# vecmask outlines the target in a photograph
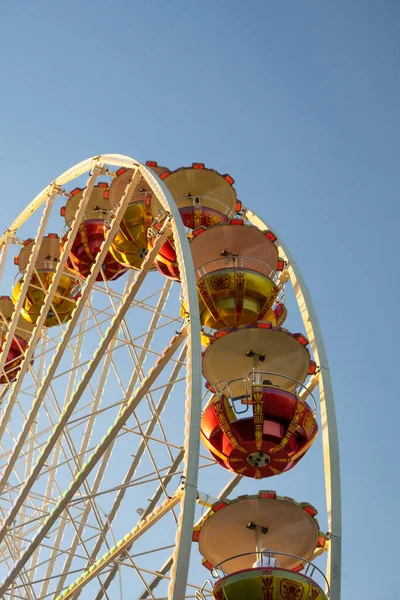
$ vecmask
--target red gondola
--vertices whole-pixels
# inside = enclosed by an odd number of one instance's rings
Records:
[[[73,243],[68,264],[68,268],[85,279],[88,277],[105,238],[107,227],[107,217],[109,212],[108,203],[109,188],[107,183],[99,183],[94,187],[87,204],[84,216]],[[109,251],[95,280],[103,282],[103,277],[107,280],[113,280],[117,279],[126,272],[126,268],[116,261]],[[65,219],[67,226],[71,223],[84,193],[84,188],[75,188],[71,193],[66,205],[60,210]],[[65,244],[68,237],[68,231],[63,237],[62,243]]]

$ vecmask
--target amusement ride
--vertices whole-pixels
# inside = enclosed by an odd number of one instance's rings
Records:
[[[331,379],[323,340],[309,293],[297,265],[282,241],[237,195],[232,177],[199,163],[173,170],[150,160],[144,164],[122,155],[102,155],[85,160],[62,174],[33,199],[0,239],[2,290],[0,301],[1,350],[0,355],[0,597],[10,599],[120,599],[311,600],[340,600],[341,544],[341,495],[337,429]],[[322,438],[328,529],[322,532],[312,500],[279,495],[280,476],[308,461],[308,452],[318,436]],[[292,311],[287,300],[289,288],[304,324],[304,332],[288,329]],[[257,493],[245,493],[250,482],[257,483]]]

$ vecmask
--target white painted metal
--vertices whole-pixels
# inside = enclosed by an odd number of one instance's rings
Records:
[[[109,512],[108,519],[105,530],[99,538],[91,554],[90,558],[91,562],[95,561],[100,550],[102,539],[111,523],[114,519],[127,489],[122,486],[115,499],[113,506]],[[157,423],[157,418],[163,411],[169,396],[174,387],[172,382],[165,389],[156,408],[155,412],[145,431],[145,436],[151,435]],[[129,482],[133,477],[141,459],[145,451],[145,442],[141,442],[124,478],[123,483]],[[104,583],[104,588],[107,589],[117,572],[117,564],[111,570]],[[175,366],[170,378],[173,382],[178,375],[184,363],[178,362]],[[183,361],[186,356],[186,344],[182,350],[180,356],[180,361]],[[99,592],[102,598],[102,589]],[[89,562],[87,566],[91,566]]]
[[[0,494],[3,489],[13,469],[18,456],[28,435],[41,404],[43,397],[52,381],[52,377],[62,357],[64,351],[69,340],[68,332],[72,330],[76,323],[80,314],[84,307],[84,303],[91,292],[91,286],[94,282],[99,272],[106,253],[108,248],[105,242],[102,249],[87,281],[69,324],[66,334],[60,343],[59,351],[53,358],[52,364],[47,374],[44,384],[39,392],[35,402],[31,409],[23,430],[20,435],[10,458],[5,469],[1,475],[0,486]],[[135,175],[116,213],[116,217],[108,233],[109,243],[111,242],[112,237],[117,230],[125,208],[128,204],[137,182],[138,174]],[[3,521],[3,532],[9,525],[19,508],[18,504],[15,504],[13,512],[9,513],[8,520]],[[10,411],[6,410],[1,423],[1,427],[3,427],[3,422],[9,419],[11,415]],[[150,266],[150,262],[148,261],[148,267],[140,273],[142,280]],[[64,260],[60,260],[59,269],[63,267],[68,255],[64,255]],[[33,256],[36,248],[38,250],[40,244],[36,243],[35,248],[32,253]],[[4,535],[0,529],[0,543]],[[20,376],[15,383],[17,387],[20,380]],[[90,382],[91,372],[86,383]],[[12,327],[10,327],[9,336],[11,336]],[[27,355],[30,359],[30,353],[28,349]],[[94,185],[94,181],[91,181],[89,185]],[[33,482],[36,476],[31,476]],[[19,301],[16,306],[16,312],[19,304]],[[44,321],[44,315],[42,310],[42,316]],[[85,198],[83,196],[82,204]],[[35,341],[35,333],[33,339]]]
[[[168,484],[172,477],[172,474],[175,473],[178,467],[182,463],[184,456],[184,451],[182,450],[176,458],[165,478],[163,480],[163,485],[159,486],[157,491],[154,495],[145,511],[141,516],[141,519],[139,525],[151,514],[164,491],[164,486]],[[97,594],[96,599],[104,597],[104,593],[109,587],[118,571],[118,565],[116,562],[112,567],[106,578],[103,582],[102,587]],[[132,544],[126,545],[126,552],[129,554],[133,544],[133,539]],[[151,593],[151,588],[147,586],[147,593]],[[77,596],[73,596],[75,600]]]
[[[289,250],[280,237],[278,237],[278,243],[281,256],[289,263],[289,272],[292,285],[315,360],[320,367],[319,378],[319,388],[325,475],[326,496],[328,519],[328,526],[331,537],[328,552],[328,562],[327,577],[330,587],[331,600],[340,600],[341,592],[341,549],[342,527],[340,462],[338,434],[332,382],[326,350],[316,312],[312,302],[311,296],[300,270]],[[247,209],[246,216],[252,224],[264,230],[269,229],[269,225],[263,221],[251,210]]]
[[[149,513],[147,517],[140,521],[136,527],[115,545],[115,548],[93,564],[91,568],[84,572],[86,573],[72,589],[59,595],[56,600],[66,599],[67,600],[71,598],[86,584],[99,573],[101,573],[107,565],[113,563],[123,552],[127,551],[138,538],[155,523],[159,520],[179,502],[184,490],[180,490],[173,495],[170,499],[166,499],[163,504],[159,506]]]
[[[81,397],[91,377],[112,340],[123,318],[135,296],[140,286],[169,231],[168,223],[144,261],[142,268],[136,279],[132,284],[110,326],[78,387],[71,399],[66,405],[56,426],[32,472],[26,482],[19,496],[12,509],[3,522],[2,530],[0,530],[0,542],[4,537],[8,528],[13,521],[29,492],[56,443]],[[87,461],[85,468],[76,475],[74,481],[55,506],[39,532],[20,558],[14,565],[13,570],[0,585],[0,594],[4,593],[15,576],[40,544],[61,512],[65,509],[69,501],[90,472],[96,463],[94,459]],[[128,417],[128,407],[131,403],[136,406],[131,398],[128,403],[129,396],[133,393],[133,385],[128,391],[125,407],[121,413],[122,417]],[[97,449],[100,459],[109,444],[108,438],[103,445],[98,445]],[[118,422],[119,430],[124,422],[120,417]],[[115,439],[116,428],[109,433]],[[135,396],[140,398],[144,395],[138,392]],[[155,368],[154,372],[164,362],[160,361],[159,365]],[[167,351],[168,358],[172,358],[171,353]],[[153,382],[150,376],[149,381]]]
[[[28,369],[31,361],[38,341],[43,330],[45,320],[53,298],[62,275],[74,237],[77,231],[88,200],[95,184],[96,178],[102,169],[95,168],[93,174],[89,178],[86,189],[84,193],[75,216],[75,220],[72,224],[71,234],[62,254],[60,257],[58,268],[47,294],[46,299],[32,334],[28,350],[25,354],[18,379],[15,383],[5,411],[0,422],[0,440],[8,422],[11,417],[12,411],[25,373]],[[44,231],[51,211],[47,210],[42,228],[43,234],[36,237],[35,244],[24,278],[24,282],[18,302],[15,309],[15,314],[19,314],[21,307],[26,295],[30,279],[30,274],[34,268],[34,261],[40,249],[40,242],[43,237]],[[7,479],[7,474],[3,475],[0,486],[0,494]],[[12,331],[9,333],[10,343],[13,335]],[[56,187],[53,196],[59,191]],[[5,346],[4,352],[9,349]]]
[[[26,479],[13,494],[16,500],[11,502],[12,508],[7,515],[0,506],[0,514],[5,518],[0,536],[6,536],[5,541],[8,545],[9,526],[19,510],[28,504],[33,507],[47,504],[51,510],[51,515],[39,529],[30,544],[23,543],[21,556],[14,564],[7,577],[0,586],[2,595],[7,598],[11,592],[14,598],[18,597],[17,589],[23,598],[42,598],[47,596],[48,584],[54,576],[50,575],[55,558],[64,551],[60,545],[63,535],[63,526],[59,530],[59,535],[52,546],[47,546],[52,549],[43,588],[44,593],[37,596],[29,581],[41,564],[35,551],[41,546],[46,547],[44,535],[58,518],[60,523],[67,523],[69,511],[62,516],[62,507],[68,507],[68,498],[72,496],[77,484],[71,487],[71,493],[67,496],[63,495],[61,502],[47,496],[52,487],[57,484],[51,469],[62,464],[62,457],[69,464],[63,448],[60,444],[50,466],[44,463],[51,447],[60,442],[63,428],[72,426],[73,420],[67,425],[68,418],[72,411],[72,404],[67,402],[71,408],[69,412],[64,409],[49,441],[44,446],[35,430],[36,412],[45,401],[52,403],[55,399],[52,382],[56,376],[56,369],[68,347],[75,357],[73,368],[85,374],[86,364],[80,364],[79,351],[74,349],[75,329],[93,290],[103,294],[103,290],[95,281],[98,272],[124,210],[129,201],[128,192],[121,203],[119,219],[117,215],[106,238],[91,274],[84,285],[82,296],[73,314],[71,321],[62,327],[63,333],[60,342],[57,337],[53,338],[51,330],[43,330],[43,343],[50,347],[49,354],[52,358],[46,375],[38,388],[34,404],[37,408],[24,416],[25,425],[18,438],[13,437],[15,444],[12,453],[8,449],[5,454],[8,458],[1,484],[4,491],[8,485],[7,481],[16,466],[24,460],[24,446],[27,440],[43,450],[40,459]],[[187,420],[184,455],[185,459],[184,474],[186,483],[183,489],[180,517],[180,527],[183,533],[178,529],[175,554],[179,569],[172,574],[170,588],[174,598],[186,598],[186,583],[190,554],[195,501],[197,492],[197,478],[199,455],[199,433],[201,389],[200,330],[197,297],[191,256],[185,232],[176,207],[166,187],[153,173],[132,159],[118,155],[103,155],[80,163],[59,177],[42,191],[20,215],[0,239],[2,258],[6,257],[7,250],[17,231],[44,202],[53,203],[56,194],[66,183],[92,169],[95,173],[89,180],[89,185],[94,185],[94,180],[99,171],[105,174],[106,168],[101,165],[113,165],[136,169],[146,178],[157,195],[168,215],[172,216],[172,227],[182,279],[183,293],[186,299],[186,305],[190,307],[191,318],[186,325],[186,331],[188,335],[186,364],[189,366],[187,380]],[[13,396],[5,394],[8,400],[13,399],[3,424],[3,431],[11,434],[8,423],[16,407],[22,408],[18,396],[28,392],[22,375],[15,384]],[[42,496],[36,492],[30,492],[30,488],[41,472],[45,474],[50,468],[46,495]],[[165,361],[173,358],[168,350],[166,354],[158,363],[155,370],[139,389],[143,397]],[[23,364],[23,372],[29,372],[29,360],[40,338],[43,317],[36,328],[36,335]],[[33,251],[39,247],[39,242],[44,233],[51,207],[47,208],[42,219]],[[82,530],[85,526],[85,511],[81,525],[79,519],[71,522],[83,545]],[[93,425],[93,418],[87,421],[86,442],[81,445],[80,454],[84,455]],[[170,379],[171,384],[165,388],[162,405],[164,405],[180,369],[176,369]],[[154,321],[154,328],[150,329],[149,336],[144,343],[141,357],[145,356],[152,337],[157,330],[157,325]],[[46,304],[41,313],[42,317],[51,303],[55,285],[45,294]],[[123,304],[123,299],[106,284],[106,290],[113,306],[113,297]],[[24,585],[15,585],[16,577],[25,572],[28,559],[33,556],[31,567],[20,581]],[[26,272],[25,284],[33,270],[34,254]],[[144,302],[142,308],[164,317],[161,311],[154,312],[154,308]],[[109,349],[112,355],[112,348],[117,349],[122,345],[111,335],[112,345]],[[169,477],[162,476],[164,480],[155,497],[159,497]],[[80,213],[84,211],[85,196],[89,197],[89,189],[80,203]],[[91,387],[90,375],[84,380],[83,389]],[[28,527],[20,522],[25,537],[31,534]],[[126,329],[124,339],[133,342],[131,335]],[[157,251],[158,244],[148,257],[149,263]],[[170,477],[172,477],[180,461],[176,459]],[[156,411],[152,420],[153,425],[160,421]],[[9,330],[8,338],[12,339],[14,321]],[[113,315],[105,311],[103,322]],[[149,453],[146,434],[143,438],[144,445]],[[65,263],[69,247],[62,256],[62,262]],[[181,366],[184,355],[177,360],[177,367]],[[35,531],[35,520],[31,518],[32,526],[30,531]],[[81,477],[80,482],[85,486],[86,475]],[[40,357],[42,346],[38,346],[39,351],[34,358]],[[101,325],[94,314],[97,327]],[[88,372],[95,372],[89,364]],[[104,530],[104,524],[100,525],[100,531]],[[62,274],[60,265],[57,275]],[[107,363],[114,365],[112,358]],[[194,369],[189,367],[194,360]],[[93,398],[98,397],[93,389]],[[39,511],[36,521],[41,519]],[[65,554],[72,556],[72,551]],[[124,328],[123,319],[120,325]],[[78,225],[79,217],[74,225]],[[120,310],[114,309],[118,315]],[[166,290],[171,285],[167,283]],[[141,347],[136,343],[136,349]],[[65,433],[68,439],[68,429]],[[22,537],[19,542],[21,548]],[[108,448],[105,442],[104,449]],[[21,303],[24,295],[20,297]]]
[[[182,292],[190,316],[177,346],[185,336],[185,346],[177,359],[171,348],[162,356],[151,347],[152,340],[162,329],[159,319],[174,324],[162,305],[172,284],[167,283],[155,308],[147,298],[141,300],[140,309],[154,313],[147,335],[133,335],[125,323],[124,304],[128,290],[123,295],[107,283],[99,284],[95,281],[130,196],[127,189],[91,274],[83,287],[83,292],[70,322],[61,327],[61,336],[38,325],[30,351],[26,356],[22,371],[32,372],[29,359],[35,350],[35,360],[51,356],[47,373],[30,387],[22,375],[4,396],[10,407],[1,428],[15,443],[12,449],[3,447],[0,437],[0,460],[7,461],[0,484],[0,513],[4,526],[0,533],[6,547],[0,554],[0,565],[12,556],[14,562],[6,579],[0,586],[0,593],[6,598],[42,599],[61,592],[73,572],[74,559],[86,560],[89,568],[113,536],[112,525],[129,486],[155,481],[158,485],[146,510],[145,516],[166,491],[166,485],[182,473],[184,483],[173,554],[146,584],[143,574],[153,572],[140,567],[128,553],[129,560],[145,589],[140,598],[154,598],[153,591],[163,578],[170,579],[169,599],[182,600],[191,595],[188,575],[197,492],[201,398],[201,368],[200,325],[196,287],[191,256],[185,231],[176,206],[165,185],[151,170],[130,158],[119,155],[104,155],[86,160],[64,173],[38,195],[0,239],[2,259],[0,270],[4,267],[7,250],[20,226],[45,203],[54,203],[54,194],[70,181],[91,169],[90,186],[99,172],[106,174],[107,165],[134,169],[145,178],[163,206],[172,228],[182,280]],[[340,599],[340,483],[336,427],[331,384],[325,350],[309,295],[297,267],[285,246],[281,243],[281,253],[291,262],[290,275],[314,355],[322,368],[318,376],[322,412],[328,509],[331,534],[329,565],[333,600]],[[98,507],[97,496],[111,491],[101,487],[107,480],[107,463],[117,439],[124,435],[140,436],[135,455],[115,496],[115,501],[105,520]],[[182,448],[170,442],[164,432],[160,418],[185,359],[187,368],[186,423]],[[99,388],[92,387],[92,376],[97,368],[80,354],[78,327],[86,322],[83,311],[87,312],[88,331],[97,331],[105,362]],[[81,390],[69,389],[63,411],[57,407],[55,384],[61,372],[57,369],[67,351],[72,352],[71,387],[77,374],[82,373]],[[114,425],[95,448],[89,446],[97,419],[114,406],[121,409]],[[114,373],[123,394],[108,406],[100,407],[101,389],[109,371]],[[120,378],[113,356],[121,348],[127,348],[134,373],[127,388]],[[122,418],[132,414],[141,398],[148,398],[151,417],[147,420],[126,428]],[[149,444],[155,441],[165,445],[172,463],[160,471]],[[46,443],[35,424],[36,413],[43,406],[48,415],[50,440]],[[100,585],[96,599],[108,598],[107,591],[120,565],[128,563],[123,559],[116,562]],[[70,489],[64,495],[55,473],[64,463],[69,470]],[[107,296],[110,306],[94,311],[90,299],[93,293]],[[21,411],[25,425],[17,437],[8,425]],[[155,367],[143,381],[143,361],[153,355],[159,358]],[[135,473],[144,455],[155,469],[146,475]],[[175,363],[167,382],[157,382],[158,376],[168,362]],[[36,240],[44,233],[51,206],[43,212]],[[84,424],[81,443],[74,446],[70,433]],[[68,527],[74,532],[70,548],[62,547],[63,536]],[[90,391],[92,399],[79,407],[76,400],[84,390]],[[242,478],[235,476],[219,497],[226,497]],[[21,400],[25,394],[35,408],[26,415]],[[46,536],[52,525],[58,524],[58,532],[47,545]],[[267,226],[248,210],[247,217],[261,229]],[[30,467],[34,448],[40,449],[42,454],[35,466]],[[155,389],[165,389],[156,405],[151,397]],[[43,489],[33,487],[36,480],[44,475],[46,483]],[[95,466],[97,470],[94,482],[88,486],[87,477]],[[100,332],[111,321],[115,324],[112,334]],[[55,285],[46,294],[46,306],[50,306]],[[36,573],[42,573],[40,592],[31,584],[38,581]],[[141,278],[126,287],[139,289],[146,272]],[[25,479],[18,475],[18,465],[26,465]],[[57,573],[52,572],[60,557],[66,558]],[[45,461],[51,447],[55,448],[50,461]],[[150,264],[160,241],[148,258]],[[12,340],[14,321],[7,337]],[[53,406],[57,408],[55,416],[50,414]],[[20,482],[10,486],[12,477]],[[84,194],[80,205],[81,213],[85,198]],[[183,474],[179,466],[183,456]],[[173,458],[172,450],[180,452]],[[74,590],[74,600],[80,593]],[[203,498],[208,506],[211,499]]]
[[[118,510],[127,489],[126,487],[121,487],[115,500],[112,508],[109,512],[96,544],[90,555],[90,559],[87,564],[86,569],[90,567],[92,563],[96,560],[102,544]],[[154,335],[154,328],[157,324],[160,317],[160,313],[163,309],[171,287],[171,281],[167,280],[161,294],[147,334],[144,343],[144,348],[139,357],[139,364],[143,364],[147,355],[147,350]],[[110,446],[102,461],[90,491],[95,494],[98,490],[103,478],[104,472],[108,462],[113,446]],[[132,464],[124,478],[123,483],[128,483],[133,477],[144,451],[146,446],[143,441],[139,446],[134,458]],[[73,555],[69,554],[66,558],[63,570],[63,574],[60,578],[55,594],[59,594],[64,587],[65,581],[71,570]],[[155,415],[145,430],[145,435],[150,435],[154,429],[157,422],[157,415]],[[169,386],[163,396],[165,400],[157,409],[157,414],[161,413],[166,401],[173,386]],[[81,524],[82,534],[89,514],[90,508],[88,505],[85,509],[83,518]],[[182,368],[182,364],[177,363],[172,376]],[[72,549],[78,546],[79,541],[75,538],[71,545]],[[184,348],[180,358],[184,359],[187,350]],[[138,376],[136,373],[134,381],[135,386],[137,382]],[[112,570],[116,575],[117,568],[113,566]],[[46,590],[42,587],[42,595],[45,595]],[[108,589],[110,581],[108,585],[104,584],[103,588]],[[111,573],[106,579],[111,581],[113,577],[110,578]]]
[[[36,237],[36,241],[29,258],[26,268],[19,298],[15,306],[14,315],[19,316],[29,287],[31,276],[35,267],[35,262],[39,252],[41,242],[45,234],[46,227],[50,217],[52,207],[55,199],[59,192],[58,186],[49,186],[48,195],[43,197],[43,201],[46,201],[46,206],[40,222]],[[3,370],[17,325],[18,319],[13,319],[7,332],[6,339],[2,348],[2,353],[0,357],[0,374]],[[5,417],[3,413],[0,428],[0,439],[3,432],[2,426]]]
[[[149,169],[141,167],[141,171],[153,189],[160,190],[158,195],[165,210],[171,213],[172,217],[171,221],[174,238],[180,242],[176,247],[178,263],[180,267],[182,290],[185,305],[189,307],[188,338],[187,346],[188,356],[186,400],[186,412],[187,418],[185,434],[185,472],[184,479],[185,485],[177,533],[169,593],[169,597],[175,600],[184,600],[186,593],[186,588],[192,544],[192,532],[195,514],[200,447],[200,429],[202,386],[200,333],[201,331],[199,309],[195,276],[192,258],[184,226],[177,207],[164,183],[156,178]]]
[[[151,583],[147,586],[153,591],[159,584],[164,576],[169,572],[173,565],[174,555],[172,554],[165,562],[157,572]],[[242,480],[242,476],[238,475],[234,475],[231,479],[229,483],[222,489],[218,496],[218,499],[228,498],[240,482]],[[148,592],[144,591],[140,596],[138,600],[146,600],[148,597]],[[104,597],[100,591],[94,600],[100,600]],[[204,517],[204,516],[197,521],[196,525],[199,525]]]

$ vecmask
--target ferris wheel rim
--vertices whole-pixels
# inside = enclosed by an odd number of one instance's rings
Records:
[[[185,484],[181,502],[181,522],[178,527],[174,562],[176,569],[171,572],[171,592],[175,598],[184,598],[191,544],[191,534],[194,518],[194,509],[197,492],[196,488],[200,440],[200,429],[199,425],[201,412],[201,370],[200,323],[196,288],[192,260],[185,231],[180,219],[178,210],[168,190],[161,180],[144,165],[127,156],[106,154],[87,159],[70,168],[42,190],[14,221],[0,240],[0,247],[4,247],[25,221],[50,197],[54,199],[62,185],[100,164],[106,164],[112,166],[122,166],[137,170],[157,192],[162,205],[166,212],[171,215],[171,224],[182,281],[182,288],[189,310],[190,318],[185,325],[188,329],[187,343],[188,365],[186,398],[188,403],[186,409],[187,421],[185,435]]]
[[[331,599],[340,600],[341,503],[340,490],[340,472],[336,420],[333,399],[332,385],[326,353],[317,317],[307,288],[298,267],[286,246],[279,237],[278,243],[282,256],[288,260],[292,283],[314,355],[322,367],[319,374],[319,383],[321,392],[322,420],[328,426],[322,428],[325,462],[325,475],[329,525],[331,541],[329,548],[328,563],[328,580],[331,584]],[[6,251],[10,240],[26,220],[45,202],[55,198],[62,185],[100,164],[106,164],[136,169],[158,190],[164,210],[172,216],[171,225],[177,239],[178,261],[181,267],[183,291],[190,316],[189,326],[193,329],[187,339],[192,346],[189,350],[189,357],[201,356],[199,315],[193,264],[185,232],[176,205],[165,184],[144,165],[127,156],[107,154],[87,159],[72,167],[43,189],[17,218],[6,232],[0,239],[0,250]],[[188,470],[189,478],[186,483],[189,490],[185,525],[177,529],[178,534],[183,533],[177,540],[176,548],[186,548],[180,552],[183,558],[177,560],[178,551],[172,561],[175,568],[171,575],[173,583],[176,587],[172,591],[174,599],[184,598],[187,577],[184,572],[189,563],[192,528],[187,525],[194,520],[195,488],[194,481],[197,475],[196,463],[192,461]],[[186,434],[185,439],[190,441],[187,450],[187,456],[196,457],[198,466],[199,444],[195,436]],[[187,395],[189,401],[194,398],[193,389],[201,389],[201,366],[197,373],[190,373],[192,384]],[[189,431],[201,431],[195,424],[200,412],[198,406],[189,406],[186,414],[190,415]],[[251,211],[247,209],[245,215],[250,222],[264,229],[269,227]],[[195,365],[202,364],[200,360],[194,359],[191,363]],[[181,569],[178,573],[176,567]]]
[[[83,160],[69,168],[43,188],[14,220],[0,238],[0,249],[2,248],[9,237],[14,235],[17,231],[45,201],[52,188],[60,188],[72,180],[92,169],[96,163],[105,163],[114,166],[122,166],[128,168],[137,168],[142,164],[129,156],[117,154],[104,154],[102,155],[94,156]]]
[[[328,548],[327,577],[330,588],[330,600],[340,600],[341,594],[341,560],[342,514],[340,463],[338,433],[332,379],[330,372],[327,354],[317,314],[312,301],[311,296],[299,266],[294,259],[287,245],[286,245],[280,236],[277,243],[281,254],[288,264],[291,282],[313,354],[320,367],[318,375],[318,381],[320,392],[320,410],[321,414],[326,500],[330,541]],[[246,216],[252,224],[264,229],[270,229],[269,224],[252,211],[246,208]]]

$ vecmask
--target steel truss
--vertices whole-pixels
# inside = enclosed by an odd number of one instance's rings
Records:
[[[1,598],[34,600],[49,598],[124,598],[123,589],[142,599],[166,597],[181,600],[194,597],[206,577],[189,570],[193,527],[203,509],[197,503],[202,474],[214,468],[218,481],[227,481],[217,498],[227,497],[241,481],[239,475],[230,479],[209,457],[201,456],[199,440],[202,394],[199,308],[191,255],[186,233],[175,204],[163,182],[141,163],[121,155],[103,155],[83,161],[52,182],[32,201],[0,239],[0,279],[5,273],[10,251],[21,243],[20,232],[26,222],[40,215],[33,248],[24,276],[15,314],[20,314],[43,237],[54,224],[56,203],[70,183],[90,173],[50,288],[44,291],[45,303],[35,326],[16,381],[5,384],[0,392],[1,411],[0,426],[0,546]],[[114,212],[102,248],[83,287],[70,321],[56,328],[44,329],[44,321],[57,293],[57,287],[92,190],[100,177],[113,178],[113,169],[121,166],[134,169],[132,178]],[[311,299],[298,267],[281,241],[280,254],[288,261],[291,280],[315,359],[322,366],[308,388],[319,387],[325,467],[326,493],[331,540],[328,561],[331,599],[340,600],[340,566],[341,520],[339,455],[332,387],[324,344]],[[140,272],[130,271],[121,283],[96,280],[139,177],[144,177],[165,210],[165,219]],[[184,322],[180,316],[178,286],[149,271],[154,258],[167,236],[173,236],[182,280],[182,292],[189,318]],[[4,368],[18,319],[11,320],[0,357],[0,373]],[[248,209],[245,217],[263,230],[267,226]]]

